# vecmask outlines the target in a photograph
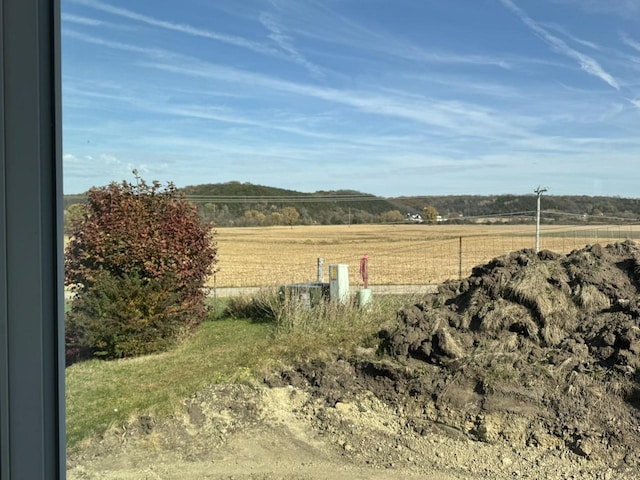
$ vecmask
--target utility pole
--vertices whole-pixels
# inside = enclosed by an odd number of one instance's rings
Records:
[[[540,221],[540,206],[542,193],[546,192],[548,190],[545,188],[541,188],[539,185],[534,192],[537,196],[536,224],[535,252],[538,253],[539,251],[539,243]]]

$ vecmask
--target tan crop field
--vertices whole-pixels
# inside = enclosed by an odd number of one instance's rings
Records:
[[[218,228],[217,233],[219,262],[217,275],[209,280],[209,285],[219,287],[270,286],[318,280],[317,258],[324,258],[324,281],[328,281],[328,264],[348,264],[351,285],[363,284],[359,274],[360,260],[364,254],[369,256],[369,281],[371,285],[418,285],[438,283],[450,278],[469,275],[473,267],[505,253],[535,246],[535,226],[530,225],[366,225]],[[566,225],[543,226],[541,230],[540,248],[564,253],[594,243],[605,244],[628,238],[640,238],[640,225],[590,225],[586,226]]]

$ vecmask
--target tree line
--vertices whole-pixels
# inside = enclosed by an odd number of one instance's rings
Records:
[[[532,220],[532,213],[536,208],[536,195],[490,195],[486,196],[472,195],[426,196],[399,197],[392,200],[411,209],[423,208],[426,204],[434,206],[442,217],[450,220],[473,221],[479,217],[484,217],[492,215],[506,215],[523,213],[518,218],[523,221]],[[556,221],[566,223],[594,222],[605,221],[609,223],[617,219],[632,221],[640,218],[640,199],[600,196],[582,196],[543,195],[541,199],[541,208],[545,214],[547,221]]]
[[[473,223],[485,221],[490,216],[505,216],[509,222],[532,222],[536,205],[536,195],[489,195],[409,196],[405,197],[385,198],[352,190],[320,191],[308,193],[240,182],[214,183],[181,188],[180,192],[186,199],[194,204],[201,218],[220,227],[231,226],[247,226],[397,223],[416,221],[417,216],[421,217],[420,223],[436,223],[435,218],[448,223]],[[631,221],[640,218],[640,199],[596,196],[563,196],[545,195],[541,198],[545,222],[569,223]],[[83,203],[84,195],[66,195],[65,200],[65,219],[77,217],[77,208],[74,204]]]

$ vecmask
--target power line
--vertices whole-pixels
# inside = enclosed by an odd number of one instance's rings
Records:
[[[262,202],[281,203],[321,203],[344,202],[381,201],[387,201],[386,199],[372,195],[358,194],[346,195],[328,195],[314,196],[310,195],[302,196],[261,196],[229,195],[225,196],[211,195],[185,195],[186,200],[196,203],[258,203]]]

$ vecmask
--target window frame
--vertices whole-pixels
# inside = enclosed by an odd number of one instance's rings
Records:
[[[65,450],[66,446],[64,390],[64,320],[62,198],[62,130],[60,55],[60,0],[0,0],[0,253],[0,425],[0,480],[19,479],[64,479],[66,475]]]

